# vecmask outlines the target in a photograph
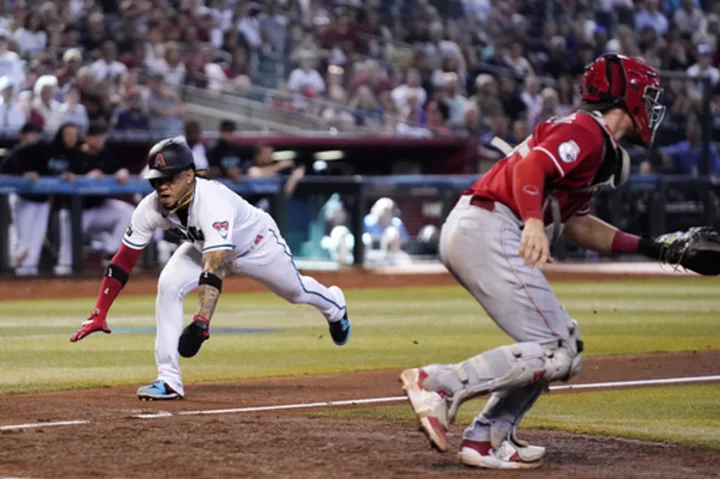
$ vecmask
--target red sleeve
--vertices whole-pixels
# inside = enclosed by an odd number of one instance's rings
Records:
[[[533,150],[529,155],[514,165],[513,172],[513,195],[520,217],[524,221],[530,218],[543,219],[542,210],[542,203],[544,195],[544,190],[546,178],[551,177],[554,173],[554,166],[550,163],[544,160],[545,154]]]
[[[542,153],[538,159],[544,163],[544,169],[553,169],[552,179],[564,177],[579,167],[588,160],[593,161],[599,161],[602,154],[604,142],[601,127],[590,118],[578,119],[571,123],[557,123],[550,126],[548,133],[531,151]]]
[[[142,254],[142,249],[134,249],[129,247],[122,243],[120,248],[111,261],[111,265],[108,269],[108,273],[104,276],[101,284],[99,294],[96,303],[96,309],[100,310],[103,314],[107,314],[107,312],[125,284],[126,281],[135,264]],[[119,275],[117,269],[121,270],[120,274],[124,273],[125,277],[114,277]],[[111,271],[117,271],[112,274]]]

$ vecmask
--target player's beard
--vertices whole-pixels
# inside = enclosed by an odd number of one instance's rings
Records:
[[[177,202],[170,208],[166,208],[169,214],[174,214],[179,210],[189,205],[193,198],[194,190],[194,184],[185,195]]]

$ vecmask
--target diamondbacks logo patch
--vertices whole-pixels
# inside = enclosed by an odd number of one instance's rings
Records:
[[[212,224],[213,228],[217,230],[223,239],[226,239],[228,234],[229,224],[227,221],[219,221]]]
[[[161,153],[158,153],[155,158],[155,166],[156,168],[161,167],[165,167],[166,165],[166,163]]]
[[[574,140],[570,140],[561,144],[558,149],[559,155],[561,160],[566,163],[571,163],[577,160],[580,152],[580,148]]]

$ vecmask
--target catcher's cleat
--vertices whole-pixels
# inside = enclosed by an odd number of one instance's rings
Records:
[[[448,427],[447,414],[448,407],[445,398],[436,392],[425,390],[422,385],[423,380],[426,376],[425,372],[417,368],[404,370],[400,376],[405,391],[409,401],[419,421],[421,430],[429,439],[432,446],[441,452],[447,451],[449,447],[447,432]]]
[[[159,380],[155,380],[151,384],[138,388],[137,393],[138,399],[143,400],[165,400],[182,399],[182,396],[171,388],[165,381]]]
[[[340,320],[333,322],[329,322],[329,329],[332,340],[336,345],[341,346],[347,343],[351,334],[351,324],[347,314],[347,310],[345,307],[345,314]],[[346,304],[343,292],[338,286],[332,286],[328,289],[334,293],[342,305]]]
[[[489,441],[473,441],[465,439],[461,443],[458,458],[462,464],[472,467],[491,469],[533,469],[539,467],[542,463],[538,460],[530,460],[522,458],[519,453],[517,448],[507,440],[503,441],[497,448],[493,448]]]
[[[179,339],[178,347],[178,351],[181,356],[188,358],[195,356],[198,352],[203,342],[209,338],[209,321],[203,318],[196,316],[192,322],[184,329]]]

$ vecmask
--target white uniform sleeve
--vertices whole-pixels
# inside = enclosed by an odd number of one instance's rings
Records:
[[[156,229],[161,225],[162,216],[153,207],[155,194],[153,193],[142,200],[138,205],[133,213],[130,223],[122,240],[123,244],[133,249],[140,250],[145,248],[150,242]]]
[[[199,222],[200,228],[204,237],[204,242],[203,253],[214,251],[231,250],[236,247],[232,242],[235,214],[231,205],[225,204],[223,205],[214,205],[212,211],[205,211]]]

